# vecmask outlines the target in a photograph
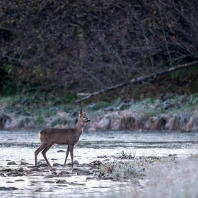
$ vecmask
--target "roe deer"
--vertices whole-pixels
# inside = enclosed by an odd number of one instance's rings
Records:
[[[87,116],[89,112],[82,112],[82,110],[80,110],[77,124],[75,128],[62,129],[54,128],[46,128],[41,131],[40,132],[40,146],[35,152],[35,164],[37,167],[37,156],[42,150],[42,154],[45,160],[50,167],[52,167],[51,166],[46,156],[46,152],[50,149],[53,144],[63,144],[68,145],[67,148],[65,161],[63,166],[65,166],[69,152],[70,152],[71,159],[72,163],[72,170],[73,168],[73,152],[74,146],[79,140],[80,135],[82,134],[83,128],[87,122],[91,122],[90,121]]]

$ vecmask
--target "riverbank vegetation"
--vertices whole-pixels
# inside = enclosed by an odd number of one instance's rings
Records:
[[[182,131],[198,131],[198,94],[178,96],[173,94],[168,94],[163,98],[148,98],[135,101],[134,99],[126,100],[121,100],[120,98],[113,101],[107,101],[93,102],[89,104],[81,104],[65,103],[63,98],[57,98],[51,95],[42,96],[34,95],[25,97],[21,97],[20,95],[14,97],[2,97],[0,101],[1,105],[0,106],[2,112],[0,116],[1,128],[24,128],[61,127],[75,126],[79,110],[80,109],[90,110],[91,122],[86,129],[90,131],[95,130],[106,130],[110,129],[115,130],[166,130],[173,131],[177,130]]]
[[[130,197],[135,198],[142,198],[146,197],[151,198],[164,197],[168,197],[172,198],[177,197],[198,197],[198,191],[196,187],[198,183],[197,165],[198,159],[196,155],[187,158],[181,159],[176,158],[173,156],[165,158],[153,158],[150,163],[145,163],[145,159],[148,160],[147,158],[143,158],[143,161],[139,167],[140,168],[136,170],[135,174],[130,171],[127,171],[127,176],[131,178],[131,185],[120,188],[119,193],[114,193],[112,197],[122,197],[126,198]],[[119,174],[115,174],[121,179],[129,168],[128,164],[123,167],[123,161],[120,165],[115,171],[119,170]],[[131,170],[135,168],[137,166],[132,166]],[[142,171],[142,166],[144,166],[144,171]],[[139,177],[135,176],[139,175]],[[139,178],[139,180],[136,179]]]

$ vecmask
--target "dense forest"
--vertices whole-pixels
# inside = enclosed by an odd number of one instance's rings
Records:
[[[180,65],[185,64],[189,64],[198,60],[198,2],[195,0],[155,0],[151,1],[147,0],[84,0],[82,1],[70,0],[59,1],[55,0],[1,0],[0,17],[0,83],[1,95],[13,95],[17,93],[25,93],[35,91],[39,93],[53,93],[61,96],[66,95],[76,99],[78,92],[89,93],[105,89],[107,89],[119,83],[125,83],[142,76],[148,75]],[[149,79],[147,82],[141,82],[134,86],[128,85],[113,91],[115,96],[121,95],[124,97],[146,97],[151,95],[164,94],[168,92],[173,92],[179,94],[189,94],[198,92],[198,64],[194,64],[192,68],[185,68],[154,78]]]

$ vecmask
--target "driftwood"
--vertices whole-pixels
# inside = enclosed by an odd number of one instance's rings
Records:
[[[159,76],[169,73],[186,68],[193,67],[191,66],[196,66],[198,63],[198,61],[193,61],[195,62],[192,62],[184,64],[178,66],[172,67],[166,70],[164,70],[154,73],[144,76],[136,78],[124,83],[120,83],[110,87],[91,93],[79,93],[76,95],[81,96],[86,96],[82,98],[75,101],[76,103],[81,102],[91,97],[101,94],[105,92],[108,92],[124,86],[131,84],[135,84],[146,81],[149,79],[158,77]]]

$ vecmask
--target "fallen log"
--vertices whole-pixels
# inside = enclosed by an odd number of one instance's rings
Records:
[[[165,74],[175,72],[175,71],[196,66],[198,65],[198,61],[193,61],[195,62],[192,62],[184,64],[178,66],[172,67],[168,69],[157,72],[147,75],[136,78],[133,79],[127,82],[117,84],[113,86],[109,87],[106,88],[95,92],[89,93],[79,93],[76,95],[81,96],[86,96],[82,98],[75,101],[76,103],[81,102],[85,100],[90,98],[91,97],[101,94],[105,92],[108,92],[127,85],[131,84],[135,84],[146,81],[149,79],[159,77],[157,76],[161,76]]]

